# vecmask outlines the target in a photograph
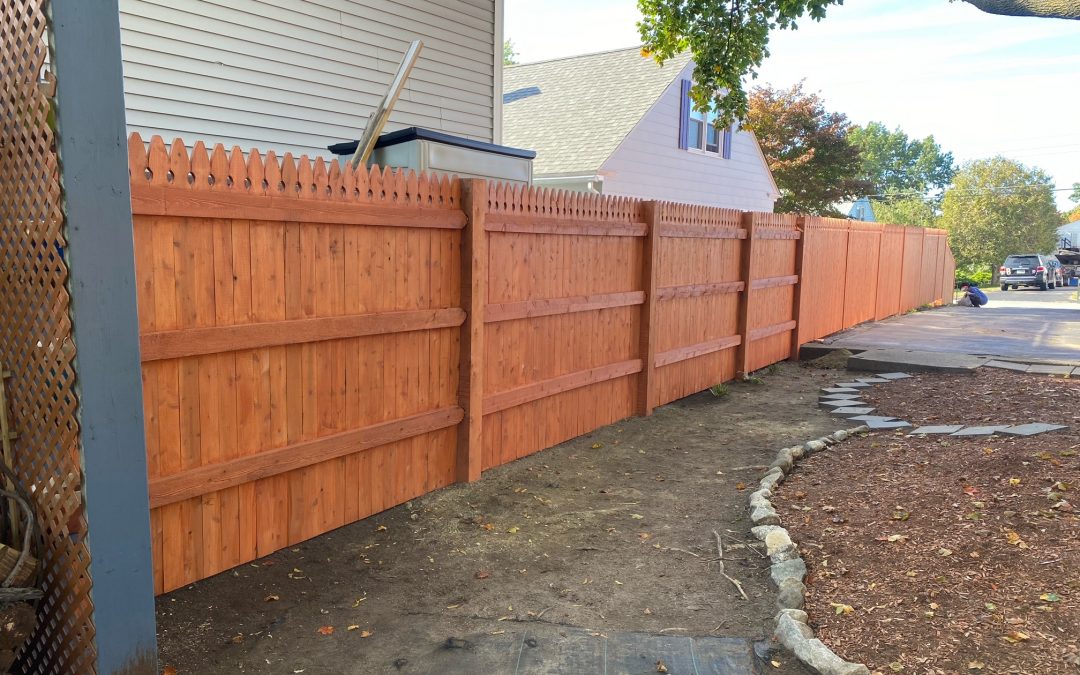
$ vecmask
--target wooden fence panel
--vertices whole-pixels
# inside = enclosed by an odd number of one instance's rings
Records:
[[[844,329],[844,303],[846,280],[849,222],[845,220],[814,217],[807,217],[805,225],[804,281],[807,285],[800,320],[805,324],[800,336],[807,341],[816,339]]]
[[[639,352],[643,239],[646,233],[642,201],[492,184],[488,187],[487,234],[487,290],[484,345],[483,464],[485,470],[527,455],[633,414],[641,363]]]
[[[843,326],[848,327],[874,319],[877,307],[877,297],[878,271],[883,225],[853,221],[849,225],[849,242],[846,269],[846,276]]]
[[[921,288],[924,228],[906,228],[904,234],[905,238],[904,245],[901,278],[900,312],[906,312],[919,306],[919,297]]]
[[[156,136],[147,149],[136,135],[130,143],[134,221],[157,592],[167,591],[374,513],[453,481],[456,451],[458,331],[464,316],[459,306],[460,229],[464,222],[456,183],[377,171],[343,175],[335,164],[330,170],[319,160],[268,157],[196,145],[190,153],[179,140],[169,149]]]
[[[939,290],[941,286],[939,277],[940,271],[940,245],[943,239],[936,231],[925,229],[923,235],[923,247],[922,260],[919,283],[918,306],[932,304],[939,298]]]
[[[754,244],[747,289],[749,304],[746,326],[746,361],[744,372],[749,373],[776,362],[788,359],[792,349],[792,335],[797,323],[793,315],[794,295],[798,279],[795,273],[796,245],[800,235],[797,216],[789,214],[753,213],[748,215],[752,225]]]
[[[691,206],[666,203],[660,206],[660,239],[657,269],[657,320],[655,335],[657,404],[667,403],[735,377],[735,349],[738,344],[737,316],[739,293],[744,290],[739,271],[739,257],[745,231],[741,226],[741,212],[734,210]]]
[[[900,313],[902,271],[904,262],[905,228],[901,226],[885,225],[881,234],[878,261],[878,274],[875,319],[880,320]]]

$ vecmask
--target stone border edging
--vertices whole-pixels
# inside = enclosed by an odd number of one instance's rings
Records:
[[[765,544],[771,564],[770,577],[778,592],[775,638],[808,668],[821,675],[870,675],[871,671],[864,664],[845,661],[816,637],[808,624],[808,614],[804,611],[806,566],[787,530],[781,526],[781,520],[770,500],[773,491],[800,460],[846,439],[855,434],[871,431],[867,424],[847,430],[841,430],[797,446],[786,447],[779,451],[769,470],[761,480],[759,489],[750,494],[752,534]]]

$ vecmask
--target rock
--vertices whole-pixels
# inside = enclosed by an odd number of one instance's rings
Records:
[[[780,551],[769,555],[770,563],[775,564],[797,559],[800,555],[797,549],[793,547],[786,551]]]
[[[770,532],[766,536],[764,540],[769,555],[776,553],[788,551],[794,548],[794,545],[787,530],[781,527]]]
[[[771,500],[761,495],[762,491],[758,491],[751,494],[749,502],[751,509],[760,508],[772,508]]]
[[[807,442],[803,445],[804,449],[808,455],[825,449],[826,445],[825,443],[819,440],[813,440]]]
[[[777,529],[783,529],[779,526],[775,525],[762,525],[760,526],[752,527],[751,530],[752,535],[760,541],[764,541],[765,537],[771,532]]]
[[[776,615],[775,619],[778,623],[782,616],[787,616],[800,623],[808,623],[808,615],[805,611],[797,609],[781,609]]]
[[[862,425],[849,430],[849,434],[853,434],[864,433],[870,431],[870,427],[866,425]]]
[[[865,665],[846,662],[833,652],[818,639],[808,639],[797,642],[791,649],[804,664],[821,675],[870,675],[870,671]]]
[[[792,458],[796,460],[802,459],[805,455],[805,449],[801,446],[793,446],[787,449],[790,451]]]
[[[773,583],[779,588],[785,579],[795,579],[801,583],[804,579],[806,574],[806,566],[801,557],[773,564],[770,569],[770,572]]]
[[[818,440],[828,446],[835,445],[837,441],[830,436],[824,436],[816,440]]]
[[[781,521],[780,517],[776,511],[771,507],[761,507],[752,509],[750,518],[755,525],[779,525]]]
[[[777,485],[783,481],[784,474],[778,468],[775,473],[770,473],[760,480],[760,487],[771,492],[775,489]]]
[[[777,599],[777,606],[782,609],[800,609],[804,607],[805,603],[805,585],[800,581],[793,578],[789,578],[780,584]]]
[[[813,638],[813,632],[805,623],[797,621],[787,615],[780,615],[777,620],[774,635],[778,641],[790,650],[798,654],[798,648],[802,646],[807,640]]]
[[[752,500],[755,496],[760,496],[766,499],[770,499],[773,495],[772,491],[764,488],[760,488],[749,495]]]
[[[849,433],[845,430],[836,430],[831,436],[837,441],[844,441],[849,437]]]
[[[774,461],[771,466],[771,468],[778,468],[785,474],[791,471],[794,464],[794,460],[789,449],[786,448],[779,451]]]

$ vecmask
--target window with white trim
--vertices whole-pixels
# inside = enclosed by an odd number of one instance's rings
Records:
[[[727,159],[731,159],[732,127],[720,129],[716,127],[717,112],[711,110],[703,112],[695,109],[689,95],[691,80],[683,80],[681,90],[682,99],[680,109],[680,148],[688,150],[717,155]]]

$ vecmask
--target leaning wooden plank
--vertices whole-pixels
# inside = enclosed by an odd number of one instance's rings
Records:
[[[461,210],[433,208],[418,209],[414,208],[299,199],[285,196],[272,196],[234,192],[192,191],[142,184],[132,184],[133,211],[138,215],[164,215],[199,218],[231,218],[274,221],[295,221],[332,224],[445,229],[460,229],[464,227],[465,215]]]
[[[156,508],[213,491],[273,476],[326,461],[458,424],[463,418],[463,411],[455,405],[416,415],[278,448],[226,462],[199,467],[167,478],[151,481],[149,485],[151,508]]]
[[[692,298],[731,293],[741,292],[745,285],[741,280],[731,282],[704,283],[668,286],[657,289],[656,297],[660,300],[666,300],[678,298]]]
[[[485,397],[483,409],[486,415],[585,386],[640,372],[642,367],[642,359],[631,359],[575,372],[526,385]]]
[[[158,360],[275,346],[306,343],[370,335],[396,333],[460,326],[464,322],[465,314],[461,308],[454,307],[434,310],[416,310],[347,316],[289,320],[148,333],[141,336],[141,357],[144,362]]]
[[[793,285],[798,283],[799,276],[795,275],[788,275],[786,276],[771,277],[752,280],[751,288],[755,290]]]
[[[637,305],[644,304],[646,294],[643,290],[602,294],[583,295],[559,298],[540,299],[487,305],[485,312],[485,323],[491,323],[521,319]]]
[[[740,336],[734,335],[715,339],[696,344],[673,349],[657,354],[655,358],[655,367],[660,367],[716,352],[725,349],[738,346],[741,342]]]
[[[749,338],[751,342],[792,330],[797,326],[796,320],[788,321],[758,328],[751,330]]]

